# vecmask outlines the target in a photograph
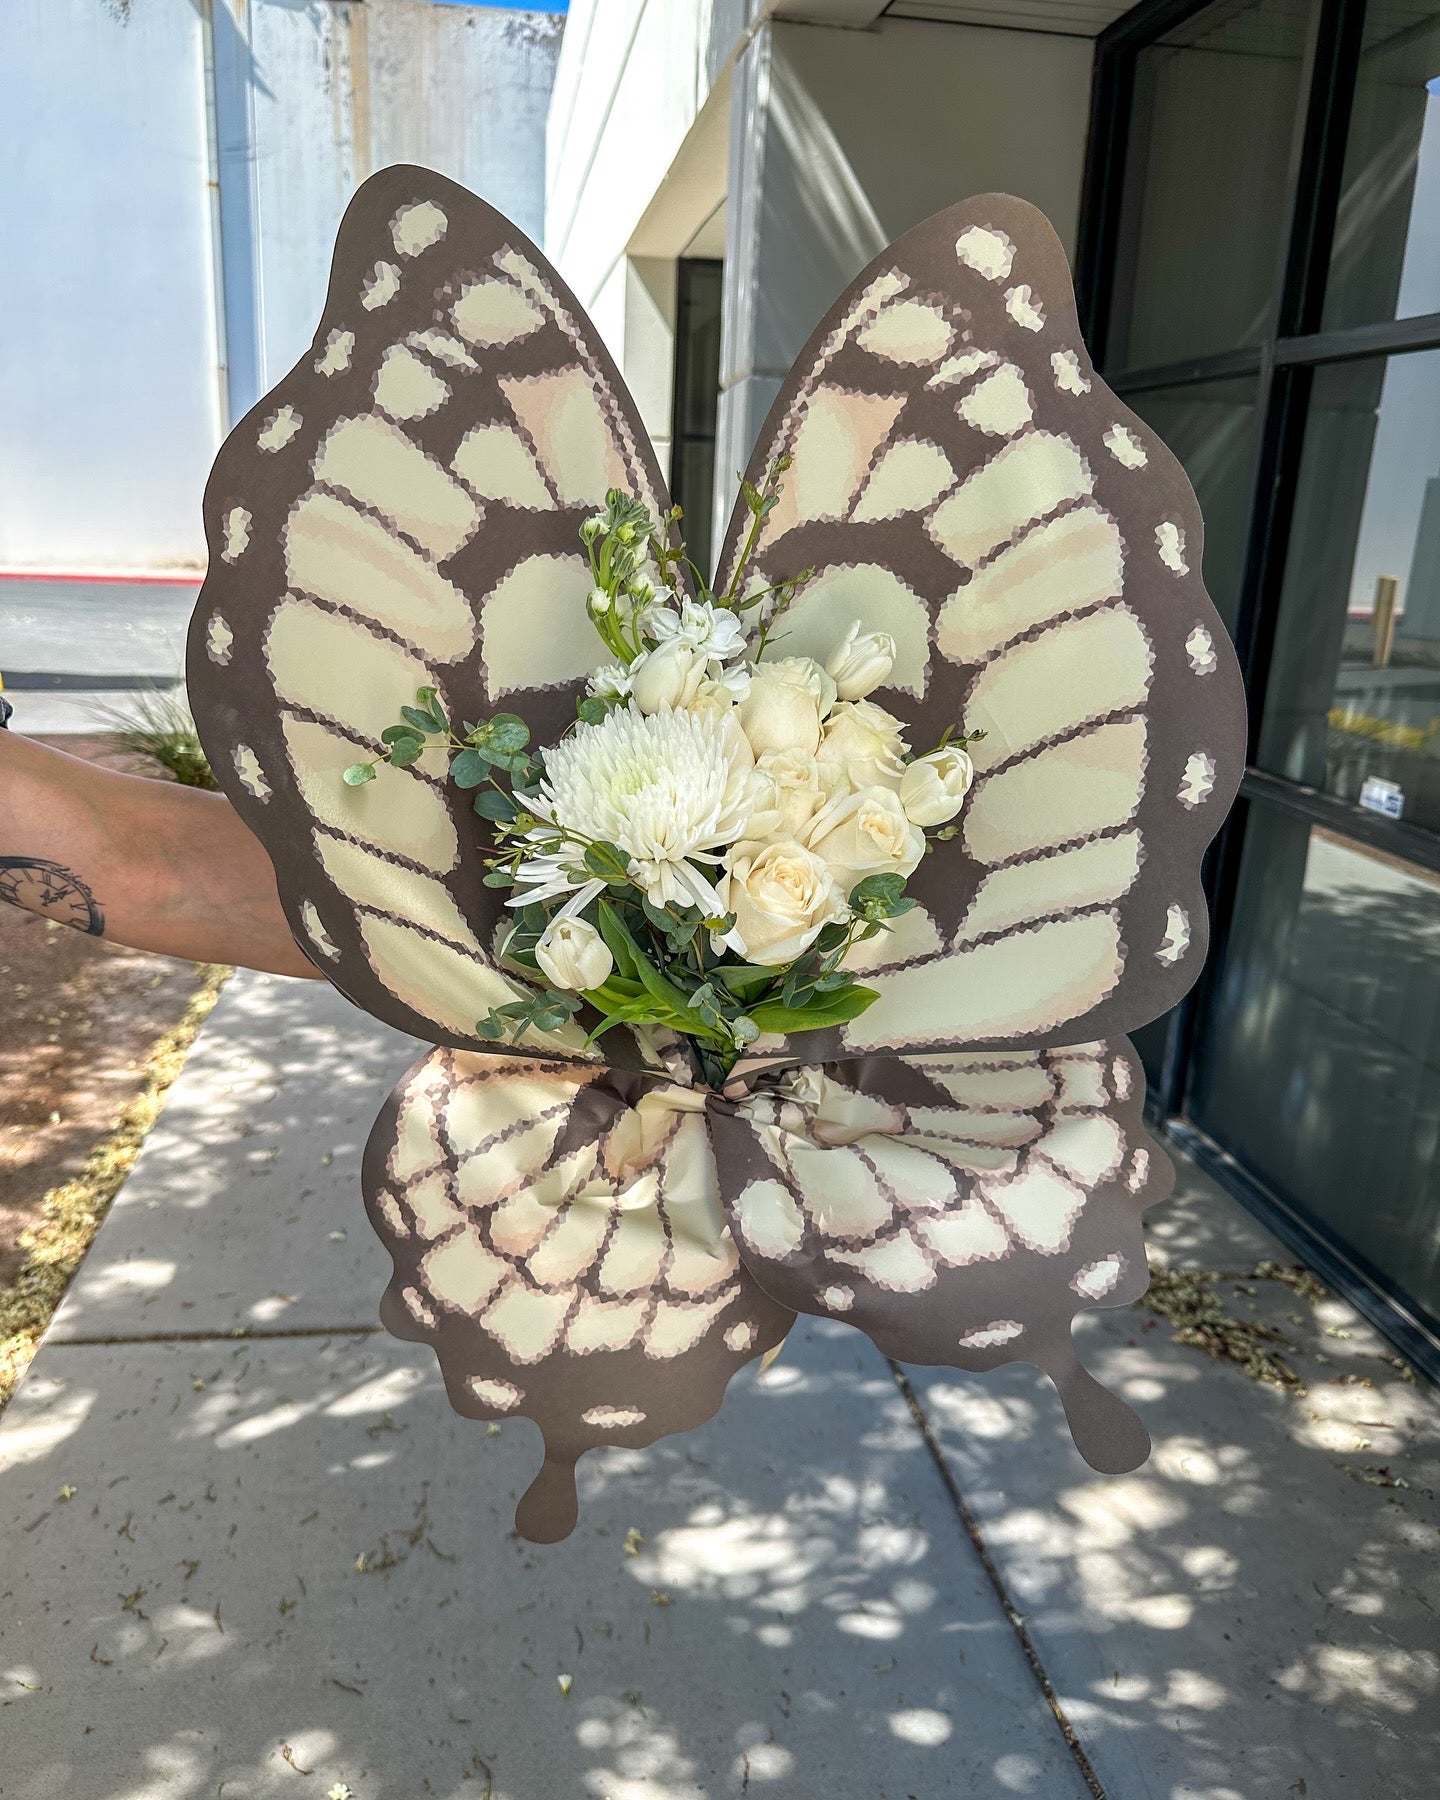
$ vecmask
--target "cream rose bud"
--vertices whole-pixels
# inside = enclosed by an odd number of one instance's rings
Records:
[[[945,747],[916,759],[906,767],[899,786],[899,798],[906,815],[915,825],[926,828],[944,824],[958,814],[974,779],[973,761],[962,747]]]
[[[582,917],[560,917],[548,925],[535,946],[535,957],[541,971],[555,987],[566,990],[581,991],[593,989],[604,983],[614,969],[614,958],[597,929]]]
[[[795,751],[814,756],[820,740],[822,715],[834,699],[833,681],[809,658],[790,658],[755,666],[748,692],[739,709],[739,720],[757,756],[774,751]]]
[[[880,632],[861,633],[861,621],[855,620],[842,643],[826,662],[826,670],[835,681],[838,697],[845,702],[859,700],[884,682],[892,670],[896,655],[896,642],[891,634]]]
[[[816,816],[805,837],[805,845],[829,866],[846,898],[857,883],[869,875],[894,872],[907,877],[918,865],[926,848],[923,833],[907,817],[896,792],[877,786],[834,800]]]
[[[718,889],[725,910],[735,916],[735,926],[718,941],[746,960],[766,967],[790,962],[808,948],[826,924],[848,916],[848,910],[826,864],[816,854],[792,841],[776,841],[765,844],[746,842],[733,847]]]
[[[871,701],[840,702],[827,721],[817,755],[819,762],[840,768],[855,791],[876,787],[897,788],[906,768],[903,759],[907,748],[898,719]]]
[[[636,658],[630,666],[631,694],[641,713],[652,714],[666,708],[679,709],[695,699],[706,679],[706,663],[691,646],[677,639],[665,642]]]

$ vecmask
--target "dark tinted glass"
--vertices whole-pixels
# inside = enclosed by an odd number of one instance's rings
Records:
[[[1126,394],[1124,401],[1160,435],[1179,458],[1197,494],[1205,523],[1204,574],[1207,587],[1228,628],[1233,631],[1243,570],[1258,438],[1257,382],[1248,377]]]
[[[1251,803],[1233,926],[1218,979],[1191,1108],[1207,1132],[1434,1314],[1440,1308],[1440,878],[1263,805]]]
[[[1116,286],[1106,364],[1110,369],[1159,365],[1255,343],[1272,329],[1298,116],[1303,98],[1302,67],[1314,0],[1221,0],[1138,56]]]
[[[1440,0],[1372,0],[1368,8],[1346,153],[1323,323],[1326,328],[1337,328],[1440,311]]]
[[[1321,368],[1313,378],[1297,498],[1259,751],[1260,765],[1275,773],[1430,828],[1440,830],[1440,351]]]
[[[720,357],[723,264],[712,260],[682,259],[678,265],[671,493],[684,512],[682,527],[691,559],[708,576],[710,571]]]

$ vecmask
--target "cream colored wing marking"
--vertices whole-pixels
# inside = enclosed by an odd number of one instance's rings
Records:
[[[667,502],[651,449],[621,380],[574,299],[524,235],[475,196],[427,170],[384,170],[361,187],[341,224],[327,304],[311,350],[228,438],[211,477],[204,506],[213,559],[191,631],[188,683],[198,722],[219,782],[272,854],[293,930],[319,968],[369,1011],[431,1041],[475,1044],[474,1021],[517,991],[490,956],[504,895],[484,888],[476,846],[483,830],[464,796],[447,789],[439,753],[357,789],[343,785],[343,768],[371,755],[418,685],[436,686],[455,720],[516,709],[544,743],[573,721],[575,685],[602,655],[582,609],[590,579],[577,528],[612,485],[630,489],[660,512]],[[543,1046],[579,1055],[583,1032],[575,1027]]]
[[[927,1046],[1040,1045],[1128,1030],[1171,1006],[1197,975],[1207,940],[1198,862],[1234,794],[1243,762],[1243,703],[1236,662],[1200,579],[1202,522],[1176,459],[1106,388],[1084,352],[1062,248],[1042,216],[1017,199],[987,195],[941,213],[898,240],[842,297],[803,351],[762,432],[749,474],[753,480],[781,450],[794,456],[781,503],[766,522],[757,559],[766,582],[812,567],[818,572],[787,618],[782,653],[827,654],[853,617],[895,636],[898,654],[890,686],[873,697],[906,719],[917,752],[933,746],[948,726],[987,734],[973,749],[978,775],[953,843],[937,845],[910,884],[925,911],[869,958],[883,998],[832,1040],[851,1053]],[[740,547],[735,520],[719,561],[723,583]]]
[[[565,1536],[576,1521],[574,1462],[598,1443],[640,1446],[711,1417],[737,1369],[782,1341],[794,1314],[768,1297],[742,1268],[721,1204],[702,1091],[655,1085],[629,1105],[620,1088],[573,1066],[440,1051],[417,1064],[393,1095],[372,1134],[365,1163],[366,1206],[396,1265],[381,1314],[393,1334],[433,1345],[455,1409],[475,1418],[529,1417],[543,1429],[546,1461],[516,1515],[521,1533],[540,1542]]]
[[[1174,1172],[1142,1128],[1143,1082],[1131,1049],[1123,1040],[1036,1051],[937,1053],[919,1059],[809,1068],[716,1114],[716,1146],[728,1178],[726,1206],[746,1266],[784,1306],[854,1323],[897,1360],[983,1370],[1020,1359],[1043,1367],[1059,1389],[1077,1446],[1092,1465],[1112,1472],[1137,1466],[1149,1449],[1138,1419],[1085,1372],[1070,1341],[1073,1315],[1090,1306],[1118,1306],[1139,1297],[1149,1282],[1140,1215],[1168,1192]]]

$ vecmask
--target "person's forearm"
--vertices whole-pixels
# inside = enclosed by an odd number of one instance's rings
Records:
[[[280,905],[269,857],[226,800],[213,794],[109,771],[0,730],[0,900],[132,947],[197,961],[229,963],[291,975],[317,974],[295,944]]]

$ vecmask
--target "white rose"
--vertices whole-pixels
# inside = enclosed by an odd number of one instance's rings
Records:
[[[805,844],[830,867],[840,890],[847,897],[856,884],[869,875],[895,873],[907,877],[918,865],[926,848],[923,833],[907,818],[896,793],[892,789],[875,787],[834,800],[817,815],[806,834]]]
[[[844,701],[858,701],[883,683],[892,670],[896,656],[896,642],[891,634],[880,632],[860,633],[861,622],[857,619],[851,625],[844,640],[826,663],[826,669],[835,682],[839,698]]]
[[[757,760],[757,775],[764,784],[763,817],[752,821],[748,836],[801,840],[814,815],[846,785],[835,767],[818,765],[814,757],[796,749],[764,752]]]
[[[695,699],[706,679],[707,665],[691,646],[678,638],[666,642],[636,658],[630,666],[631,693],[640,711],[646,714],[656,713],[664,708],[679,709]]]
[[[907,817],[918,827],[931,827],[944,824],[958,814],[974,778],[973,760],[962,747],[945,747],[917,759],[907,766],[900,782],[899,799]]]
[[[758,757],[769,751],[794,750],[814,756],[820,740],[822,718],[836,700],[834,682],[812,659],[796,657],[755,666],[748,693],[739,710],[740,721]]]
[[[826,924],[847,917],[847,909],[826,865],[816,854],[791,841],[765,843],[745,842],[733,847],[718,888],[725,910],[735,916],[735,926],[718,942],[754,964],[774,966],[792,961],[806,950]]]
[[[826,725],[817,755],[820,762],[841,767],[854,790],[878,787],[897,789],[905,768],[903,758],[907,748],[898,719],[873,702],[862,700],[837,704]]]
[[[614,958],[597,929],[581,917],[559,917],[548,925],[535,946],[535,958],[542,972],[556,988],[577,991],[593,989],[604,983],[614,969]]]

